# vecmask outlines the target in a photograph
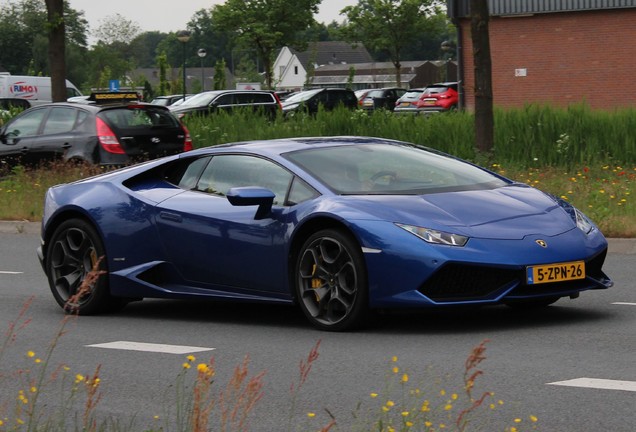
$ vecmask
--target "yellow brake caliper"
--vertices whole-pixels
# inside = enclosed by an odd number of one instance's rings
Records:
[[[322,281],[320,278],[314,277],[316,270],[317,266],[314,263],[312,267],[312,271],[311,288],[315,290],[322,287]],[[320,298],[317,291],[315,291],[316,301],[320,301]]]

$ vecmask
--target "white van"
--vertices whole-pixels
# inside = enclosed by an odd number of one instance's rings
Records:
[[[10,75],[12,74],[0,71],[0,98],[15,98],[26,99],[30,101],[32,106],[52,102],[51,87],[51,77]],[[81,96],[82,94],[75,85],[66,79],[67,98]]]

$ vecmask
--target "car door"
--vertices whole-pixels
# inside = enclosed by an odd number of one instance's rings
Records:
[[[29,159],[28,154],[34,140],[40,131],[42,123],[45,118],[48,111],[47,107],[33,108],[12,119],[2,130],[0,138],[0,159],[12,165],[14,164],[25,163]]]
[[[193,159],[178,185],[187,191],[164,201],[157,206],[155,216],[157,228],[167,256],[183,277],[194,285],[234,292],[257,291],[279,292],[286,296],[287,261],[286,246],[288,208],[282,205],[293,178],[291,173],[271,161],[256,156],[228,154],[215,156],[206,160]],[[261,219],[255,219],[257,206],[232,206],[225,195],[231,187],[262,186],[272,190],[276,196],[271,214]]]
[[[59,106],[55,106],[50,108],[48,113],[44,120],[40,133],[32,138],[27,156],[30,163],[37,163],[41,161],[50,160],[61,158],[75,145],[77,137],[75,130],[80,110],[71,107]],[[85,117],[86,113],[82,112]]]

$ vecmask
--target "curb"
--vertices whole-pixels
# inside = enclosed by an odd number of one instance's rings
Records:
[[[39,234],[41,226],[40,222],[22,221],[0,221],[0,233],[5,234]],[[608,238],[609,248],[607,252],[621,254],[636,255],[636,238]]]

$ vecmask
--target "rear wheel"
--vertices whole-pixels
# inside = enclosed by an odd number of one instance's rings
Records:
[[[295,282],[297,298],[301,308],[311,323],[316,327],[323,330],[336,331],[350,330],[363,324],[368,314],[368,291],[366,270],[360,246],[350,236],[339,230],[328,229],[317,232],[308,238],[303,245],[296,260]]]
[[[61,224],[55,231],[48,244],[45,265],[50,286],[53,296],[60,306],[68,313],[75,313],[81,315],[89,315],[122,307],[126,302],[122,299],[114,298],[110,296],[108,285],[107,266],[105,250],[100,237],[92,225],[82,219],[71,219]]]

